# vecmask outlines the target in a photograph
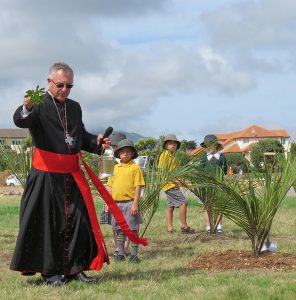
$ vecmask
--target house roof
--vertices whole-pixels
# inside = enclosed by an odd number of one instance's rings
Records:
[[[249,151],[251,146],[253,143],[243,148],[240,148],[238,144],[235,143],[228,147],[227,147],[220,152],[225,153],[242,153],[247,152]],[[200,153],[204,150],[204,148],[200,146],[198,147],[192,151],[190,153],[191,157],[192,156],[196,155]]]
[[[197,148],[193,150],[188,153],[189,156],[193,156],[198,154],[201,153],[204,149],[204,148],[200,146],[198,147]]]
[[[268,130],[261,127],[257,125],[252,125],[247,128],[240,131],[224,134],[215,134],[220,141],[223,142],[230,139],[245,138],[254,138],[254,137],[258,138],[263,137],[261,138],[271,137],[269,138],[276,137],[283,137],[288,138],[290,137],[287,131],[285,130]]]
[[[26,138],[30,137],[30,133],[28,129],[0,129],[0,138]]]
[[[278,137],[288,138],[290,137],[287,131],[282,129],[278,130],[269,130],[264,128],[257,125],[252,125],[242,130],[230,133],[222,134],[215,134],[221,143],[224,148],[222,151],[224,153],[240,153],[249,151],[250,145],[247,146],[242,149],[235,143],[228,147],[226,145],[229,143],[242,138],[280,138]],[[197,155],[202,151],[203,147],[199,147],[191,151],[190,155]]]
[[[236,144],[232,144],[231,146],[226,148],[221,151],[224,153],[241,153],[242,151],[242,149]]]

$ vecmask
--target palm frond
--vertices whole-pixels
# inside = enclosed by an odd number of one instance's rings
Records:
[[[158,160],[154,159],[153,163],[147,163],[148,167],[145,173],[145,186],[144,193],[141,198],[139,204],[139,208],[141,212],[142,216],[144,220],[144,224],[141,230],[141,236],[144,235],[159,205],[159,200],[161,191],[166,184],[177,178],[182,182],[183,178],[193,170],[195,166],[185,163],[184,156],[183,156],[177,152],[176,157],[179,163],[174,170],[170,170],[167,168],[158,168]]]
[[[277,154],[275,158],[278,166],[271,171],[270,166],[266,166],[262,173],[254,172],[249,173],[246,179],[242,180],[222,180],[216,177],[207,177],[201,171],[197,169],[195,174],[192,174],[191,183],[195,183],[195,189],[201,189],[204,185],[209,186],[215,190],[215,196],[220,195],[211,199],[211,209],[217,213],[220,212],[239,226],[244,230],[251,240],[254,255],[258,255],[264,242],[270,231],[271,225],[279,206],[287,193],[296,180],[296,160],[290,157],[287,159],[281,154]]]

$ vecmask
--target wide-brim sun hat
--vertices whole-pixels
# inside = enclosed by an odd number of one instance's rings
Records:
[[[164,149],[166,148],[165,145],[167,141],[175,141],[177,144],[177,149],[179,149],[181,142],[177,139],[176,135],[172,134],[168,134],[170,135],[166,135],[163,141],[162,148]]]
[[[113,132],[110,137],[110,145],[113,145],[118,146],[119,142],[123,140],[124,139],[126,139],[126,135],[124,133],[120,132]]]
[[[118,147],[114,153],[114,157],[119,158],[120,158],[119,155],[119,150],[124,149],[122,148],[128,147],[132,148],[134,152],[134,154],[132,158],[133,159],[137,158],[138,156],[138,154],[133,142],[132,141],[127,139],[124,139],[119,142]]]
[[[207,148],[212,145],[218,145],[221,149],[222,145],[219,141],[216,135],[209,134],[211,135],[207,135],[204,137],[204,141],[199,145],[203,147],[203,148]]]

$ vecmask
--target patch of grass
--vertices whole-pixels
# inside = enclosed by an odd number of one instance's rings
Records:
[[[162,199],[146,235],[151,243],[146,247],[140,247],[140,257],[142,261],[139,265],[131,265],[126,262],[116,264],[111,256],[111,264],[99,272],[88,272],[98,277],[98,284],[88,285],[77,282],[72,282],[61,288],[54,288],[44,285],[39,274],[31,277],[25,277],[16,272],[9,270],[9,265],[17,234],[18,222],[19,198],[10,197],[0,199],[0,267],[1,299],[70,299],[129,299],[270,299],[294,299],[296,291],[296,270],[283,272],[266,270],[212,272],[201,270],[192,270],[188,268],[189,263],[198,255],[205,252],[232,249],[251,250],[251,244],[244,233],[230,221],[223,219],[225,232],[223,237],[213,236],[204,239],[200,239],[178,233],[171,235],[166,233],[165,217],[166,201]],[[295,229],[296,197],[287,197],[282,204],[274,221],[271,232],[271,239],[277,240],[279,251],[291,253],[295,253],[296,246]],[[197,203],[196,199],[192,197],[189,202],[188,215],[189,224],[200,232],[204,232],[203,210]],[[109,251],[113,253],[112,234],[111,227],[107,225],[101,225]],[[174,213],[174,219],[175,229],[179,229],[178,217],[180,212],[176,209]],[[96,204],[98,214],[102,204]]]
[[[8,197],[1,197],[0,200],[0,223],[1,233],[5,227],[6,230],[7,229],[18,229],[19,212],[20,198],[18,197],[14,197],[10,196]]]
[[[286,196],[284,200],[281,204],[281,208],[283,209],[287,209],[294,208],[296,209],[296,198],[291,196]]]

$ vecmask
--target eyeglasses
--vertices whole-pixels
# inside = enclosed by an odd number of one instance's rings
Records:
[[[57,83],[53,81],[55,80],[50,79],[50,81],[52,81],[55,85],[57,88],[62,88],[67,87],[65,88],[70,89],[74,86],[73,83],[69,84],[63,83]]]

